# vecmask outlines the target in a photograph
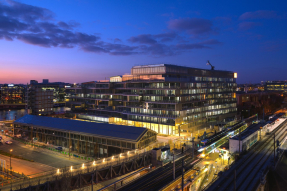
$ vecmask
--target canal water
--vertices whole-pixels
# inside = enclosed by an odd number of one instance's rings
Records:
[[[26,109],[22,109],[18,110],[0,110],[0,121],[5,120],[11,120],[18,119],[22,117],[27,114],[25,110]],[[54,112],[57,113],[61,113],[66,111],[70,109],[66,107],[59,107],[57,108],[53,108]]]

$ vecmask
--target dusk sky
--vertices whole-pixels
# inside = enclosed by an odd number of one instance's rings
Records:
[[[215,66],[215,70],[227,70],[239,73],[237,83],[253,83],[268,80],[287,80],[286,72],[287,68],[287,0],[271,1],[222,1],[218,0],[186,1],[172,1],[136,0],[132,1],[92,0],[30,0],[10,1],[0,0],[0,83],[26,83],[33,79],[37,80],[48,79],[52,82],[60,81],[74,83],[105,79],[111,76],[129,73],[132,66],[146,64],[158,64],[163,63],[209,69],[206,63],[207,59]]]

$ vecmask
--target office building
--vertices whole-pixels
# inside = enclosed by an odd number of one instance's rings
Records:
[[[200,69],[166,64],[160,64],[158,65],[152,65],[134,66],[131,70],[131,74],[127,74],[122,76],[114,76],[107,80],[95,81],[84,83],[83,82],[81,88],[68,88],[67,91],[70,96],[66,105],[72,109],[72,116],[102,122],[147,128],[155,131],[160,134],[167,135],[174,135],[183,132],[193,132],[199,129],[209,127],[219,122],[235,119],[236,113],[236,83],[237,73],[226,71]]]
[[[270,91],[278,91],[287,93],[287,81],[266,81],[265,86],[265,90]]]
[[[26,87],[23,85],[9,84],[5,84],[1,86],[0,93],[0,104],[25,104],[25,93]]]

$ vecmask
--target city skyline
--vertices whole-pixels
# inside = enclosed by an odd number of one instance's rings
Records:
[[[275,3],[250,2],[246,1],[236,2],[210,2],[167,1],[163,4],[150,1],[131,1],[123,3],[115,1],[106,2],[82,1],[35,1],[24,0],[20,1],[0,1],[0,28],[1,74],[0,83],[27,83],[31,80],[49,79],[54,82],[59,81],[80,83],[89,81],[107,79],[112,76],[130,73],[130,68],[135,65],[164,63],[197,68],[210,69],[206,64],[207,59],[215,66],[215,70],[223,70],[238,72],[238,83],[255,83],[267,80],[285,80],[284,69],[287,69],[286,61],[286,12],[284,8],[287,2],[279,1]]]

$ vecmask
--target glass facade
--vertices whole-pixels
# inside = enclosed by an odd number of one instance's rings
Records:
[[[118,75],[116,83],[113,77],[109,82],[91,82],[83,83],[81,89],[71,89],[67,91],[75,92],[69,99],[68,103],[73,111],[79,113],[84,113],[91,116],[104,117],[108,117],[110,123],[149,128],[160,134],[169,135],[178,134],[179,125],[181,130],[192,132],[201,128],[208,127],[212,123],[220,122],[227,118],[234,118],[236,114],[236,80],[233,72],[213,70],[207,70],[171,65],[161,64],[159,65],[154,65],[136,66],[131,69],[131,75],[123,75],[121,80]]]

